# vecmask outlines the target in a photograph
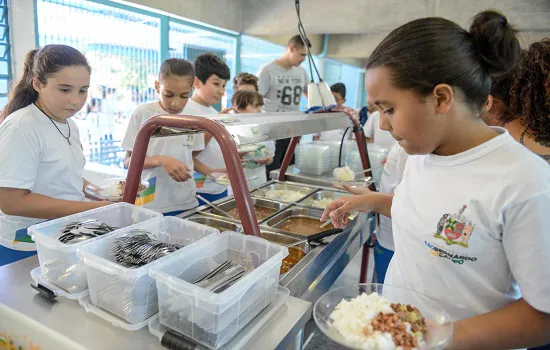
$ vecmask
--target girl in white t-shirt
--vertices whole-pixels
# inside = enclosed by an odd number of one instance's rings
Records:
[[[390,131],[409,155],[403,177],[394,194],[371,193],[339,199],[328,206],[321,220],[330,216],[336,227],[341,227],[347,222],[347,212],[373,210],[392,218],[395,252],[387,273],[385,283],[417,291],[438,301],[449,313],[455,322],[451,349],[510,349],[532,347],[550,343],[550,228],[547,217],[550,210],[550,168],[547,163],[516,142],[504,129],[487,126],[479,116],[491,89],[491,74],[503,73],[513,67],[519,58],[520,48],[516,33],[503,15],[491,10],[475,15],[469,32],[452,22],[441,18],[423,18],[408,23],[390,33],[378,46],[369,58],[366,74],[366,88],[369,100],[376,104],[381,114],[380,125],[382,129]],[[421,300],[413,300],[420,310],[428,308]]]
[[[71,119],[85,104],[89,87],[91,69],[83,54],[70,46],[62,45],[48,45],[42,48],[30,51],[26,56],[23,75],[20,81],[14,85],[9,101],[0,115],[0,225],[0,266],[27,257],[36,249],[26,230],[30,226],[44,220],[57,218],[92,209],[109,204],[108,202],[84,202],[84,189],[88,183],[82,177],[85,160],[76,124]]]
[[[147,179],[150,186],[137,200],[135,204],[169,215],[177,215],[198,205],[196,197],[196,186],[192,175],[194,170],[210,174],[212,170],[194,158],[192,152],[204,150],[204,140],[203,133],[163,138],[154,138],[150,140],[144,164],[143,179]],[[125,165],[129,166],[136,136],[142,124],[155,115],[166,114],[181,114],[189,99],[192,92],[195,75],[193,65],[187,60],[172,58],[164,61],[161,66],[158,79],[155,83],[155,89],[159,96],[159,101],[140,105],[134,111],[130,119],[128,127],[120,147],[127,149]]]
[[[272,163],[275,150],[275,143],[271,141],[254,144],[263,147],[259,147],[253,160],[247,161],[245,156],[243,160],[243,166],[249,189],[256,187],[263,183],[267,182],[266,166]],[[234,93],[231,101],[232,105],[232,111],[229,113],[262,113],[262,108],[264,104],[263,97],[262,95],[254,91],[241,90]]]

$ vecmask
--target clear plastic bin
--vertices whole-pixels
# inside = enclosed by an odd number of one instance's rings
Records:
[[[232,232],[225,232],[219,235],[209,237],[187,249],[179,251],[166,258],[152,270],[151,275],[156,279],[159,298],[159,311],[160,321],[163,325],[180,333],[209,348],[218,348],[231,339],[244,326],[275,298],[277,292],[282,260],[288,255],[288,248],[281,246],[258,237]],[[216,294],[191,283],[211,271],[227,259],[253,270],[223,292]]]
[[[279,286],[274,300],[263,309],[258,315],[253,318],[228,342],[220,349],[236,349],[236,346],[244,341],[253,337],[254,335],[254,330],[260,328],[268,322],[270,322],[271,319],[283,305],[290,294],[290,292],[286,287]],[[160,323],[158,315],[155,315],[148,320],[148,326],[150,333],[162,342],[164,336],[170,329]],[[180,336],[177,332],[175,336]]]
[[[155,318],[159,319],[158,318],[158,314],[154,315],[142,322],[133,324],[126,321],[117,316],[94,305],[91,300],[89,294],[86,294],[78,299],[79,304],[85,309],[87,313],[91,313],[101,318],[109,323],[113,326],[121,328],[127,331],[136,331],[147,326],[150,321]]]
[[[31,277],[34,281],[34,285],[36,286],[40,285],[48,289],[57,297],[63,297],[72,300],[77,300],[89,294],[87,289],[81,292],[77,293],[69,293],[55,285],[51,284],[48,280],[45,280],[42,274],[40,265],[30,272]]]
[[[155,282],[149,275],[150,270],[175,253],[152,262],[138,268],[127,268],[116,262],[116,257],[111,254],[111,249],[116,239],[123,236],[132,234],[131,230],[138,229],[148,231],[162,241],[168,243],[178,243],[190,248],[192,243],[208,236],[218,234],[219,230],[210,227],[174,217],[160,217],[123,230],[95,242],[85,245],[81,250],[79,254],[83,259],[86,271],[89,288],[90,299],[92,304],[117,316],[131,324],[141,324],[158,311],[157,292]]]
[[[123,228],[137,224],[162,215],[156,212],[126,203],[119,203],[76,214],[31,226],[28,230],[36,244],[43,279],[58,287],[69,294],[80,294],[88,289],[85,271],[77,254],[78,250],[85,245],[102,238],[101,236],[75,244],[64,244],[59,241],[62,228],[71,222],[91,219],[95,219],[117,228]],[[66,293],[55,293],[61,295]]]

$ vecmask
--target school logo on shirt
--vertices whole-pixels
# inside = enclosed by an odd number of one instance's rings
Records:
[[[447,259],[453,262],[453,263],[461,265],[465,262],[477,262],[477,257],[471,257],[467,255],[458,253],[441,247],[428,241],[423,242],[429,250],[431,255],[441,258]]]
[[[436,232],[434,235],[435,238],[443,240],[448,245],[452,245],[456,244],[463,247],[468,248],[468,242],[473,232],[475,225],[463,215],[467,207],[465,204],[459,211],[458,213],[452,214],[444,214],[438,223]]]

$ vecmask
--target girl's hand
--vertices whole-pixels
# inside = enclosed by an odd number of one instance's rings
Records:
[[[189,180],[192,176],[191,169],[182,162],[178,160],[171,157],[166,156],[162,156],[159,164],[163,167],[166,172],[174,181],[179,182],[183,182]]]
[[[323,222],[330,218],[335,228],[344,228],[346,224],[347,226],[349,213],[363,211],[371,211],[371,205],[369,201],[371,194],[367,192],[367,194],[343,197],[329,204],[324,211],[320,221]]]

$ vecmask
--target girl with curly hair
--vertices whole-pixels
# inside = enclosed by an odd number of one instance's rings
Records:
[[[528,49],[522,53],[519,63],[515,70],[510,82],[509,99],[510,113],[501,114],[500,119],[513,137],[532,151],[550,162],[550,38],[546,38],[530,45]]]

